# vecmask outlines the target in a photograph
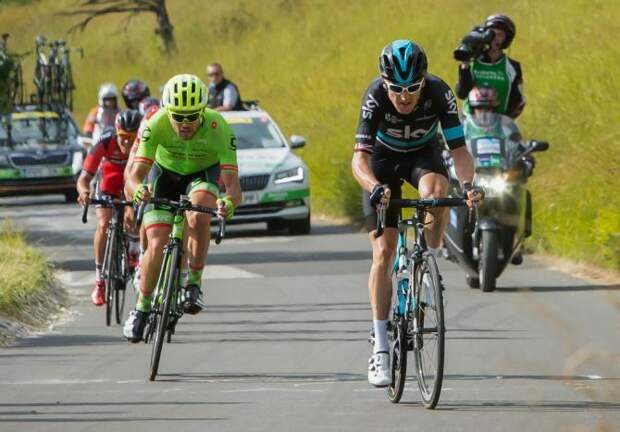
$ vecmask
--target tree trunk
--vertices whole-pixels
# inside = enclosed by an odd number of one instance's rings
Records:
[[[164,45],[164,49],[168,55],[176,50],[176,46],[173,33],[173,27],[170,21],[166,7],[165,0],[158,0],[157,19],[158,29],[155,31],[158,36],[161,37]]]

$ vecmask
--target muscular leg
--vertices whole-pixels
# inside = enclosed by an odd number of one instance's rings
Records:
[[[428,247],[435,249],[441,247],[443,234],[446,228],[448,220],[447,214],[448,208],[437,208],[429,210],[426,220],[427,224],[425,228],[425,235]],[[443,175],[431,172],[422,176],[418,185],[418,190],[422,199],[446,197],[448,189],[448,180]]]
[[[210,238],[210,215],[194,212],[187,212],[187,227],[186,231],[188,260],[191,269],[202,269],[207,257]],[[193,204],[214,208],[216,205],[216,197],[211,193],[201,190],[197,190],[191,194],[191,200]]]
[[[107,239],[107,229],[111,219],[113,210],[109,208],[96,208],[96,214],[98,222],[94,237],[95,259],[96,264],[100,265],[104,263],[103,262],[105,251],[105,247]]]
[[[156,225],[146,228],[146,233],[149,243],[149,247],[145,253],[142,263],[140,285],[140,291],[145,297],[150,297],[156,285],[163,258],[163,249],[168,241],[172,227],[164,225]]]
[[[373,318],[375,320],[387,320],[391,304],[392,291],[391,270],[395,257],[398,233],[398,229],[387,227],[382,236],[378,238],[374,238],[374,232],[369,233],[369,238],[372,246],[373,254],[373,260],[370,272],[368,286]]]

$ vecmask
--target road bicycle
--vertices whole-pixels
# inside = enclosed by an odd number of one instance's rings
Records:
[[[393,309],[389,336],[392,381],[387,390],[387,398],[394,403],[399,403],[405,387],[407,367],[407,352],[412,351],[414,355],[418,388],[425,408],[433,409],[437,405],[441,392],[444,368],[445,340],[445,324],[443,290],[442,280],[437,265],[435,257],[428,251],[424,233],[427,211],[432,208],[460,206],[467,206],[465,198],[436,198],[418,200],[396,199],[390,200],[389,207],[406,208],[414,209],[413,218],[407,219],[399,218],[397,253],[392,274],[394,289],[397,293],[397,300]],[[385,226],[386,205],[382,204],[378,207],[376,238],[383,234]],[[408,245],[407,233],[414,230],[414,236]]]
[[[104,207],[114,209],[113,216],[106,230],[107,236],[102,269],[102,277],[105,282],[106,291],[105,295],[106,303],[106,325],[111,326],[113,308],[116,323],[120,324],[123,315],[127,282],[131,279],[132,273],[129,267],[128,256],[128,239],[124,227],[124,219],[125,207],[133,206],[132,202],[105,197],[101,199],[91,199],[90,203]],[[87,223],[89,203],[83,206],[82,223]]]
[[[153,296],[151,311],[148,317],[144,339],[145,343],[152,341],[152,349],[150,361],[150,373],[149,380],[153,381],[157,375],[164,341],[170,342],[178,321],[183,314],[183,292],[178,282],[183,260],[183,235],[185,224],[185,213],[190,211],[208,214],[218,218],[218,229],[214,243],[219,244],[225,236],[225,219],[217,216],[217,209],[192,204],[188,196],[182,195],[178,202],[162,198],[151,198],[148,204],[167,206],[173,210],[173,227],[167,244],[164,248],[164,254],[162,264]],[[145,207],[143,203],[138,209],[135,222],[140,225]]]

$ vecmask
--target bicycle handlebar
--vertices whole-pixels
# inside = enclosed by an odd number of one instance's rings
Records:
[[[384,231],[386,214],[388,207],[397,208],[409,208],[424,209],[442,207],[446,207],[467,206],[467,198],[432,198],[430,199],[396,199],[390,200],[388,205],[380,204],[377,210],[377,222],[374,237],[377,238],[381,236]]]
[[[169,206],[175,209],[182,209],[185,211],[192,211],[211,215],[218,218],[218,231],[215,238],[215,243],[220,244],[225,235],[225,225],[226,221],[225,218],[219,217],[216,209],[193,204],[188,200],[175,201],[162,198],[151,198],[148,204],[160,204]],[[144,211],[146,204],[145,202],[141,202],[136,213],[136,226],[140,226],[142,222]]]
[[[105,207],[127,206],[131,206],[134,204],[130,201],[120,200],[118,199],[109,198],[105,199],[91,199],[89,203],[85,204],[82,209],[82,215],[81,219],[83,224],[86,224],[88,220],[88,210],[90,204],[101,205]]]

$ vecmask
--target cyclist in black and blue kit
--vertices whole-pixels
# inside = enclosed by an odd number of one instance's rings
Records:
[[[381,54],[379,67],[381,75],[370,84],[363,98],[356,136],[355,151],[352,162],[353,174],[364,190],[364,208],[373,254],[373,261],[369,278],[369,292],[372,309],[375,338],[374,351],[369,361],[368,380],[375,386],[390,385],[389,358],[386,326],[391,303],[392,289],[390,274],[396,251],[398,210],[388,210],[384,235],[378,238],[373,236],[376,225],[376,205],[401,197],[401,180],[405,180],[417,188],[422,198],[442,197],[447,195],[448,176],[441,157],[443,146],[437,136],[441,129],[453,157],[455,168],[470,201],[477,201],[482,197],[470,186],[474,173],[473,161],[466,148],[454,94],[448,85],[438,77],[427,72],[427,59],[422,47],[409,40],[397,40],[385,46]],[[441,245],[441,239],[447,223],[447,208],[430,210],[425,233],[429,249],[436,252]]]

